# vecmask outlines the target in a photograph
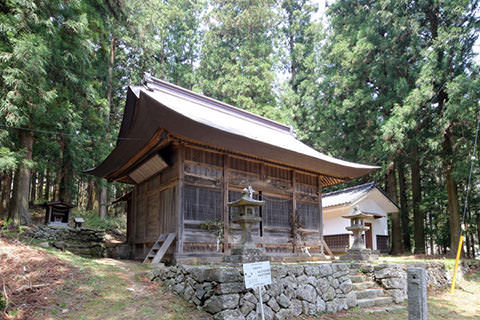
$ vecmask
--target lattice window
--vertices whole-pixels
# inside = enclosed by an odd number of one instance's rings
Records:
[[[263,200],[266,202],[262,209],[264,225],[267,227],[291,227],[290,220],[290,214],[292,211],[292,200],[290,199],[280,198],[268,196],[263,196]]]
[[[308,185],[315,186],[317,185],[317,181],[316,176],[305,174],[300,173],[296,173],[296,179],[297,183],[305,184]]]
[[[389,245],[389,236],[385,235],[378,235],[376,236],[377,246],[377,250],[381,252],[382,253],[389,253],[390,250]]]
[[[302,228],[307,229],[315,230],[319,230],[320,224],[320,214],[319,205],[317,205],[306,203],[297,203],[297,215],[299,215],[299,219]]]
[[[268,177],[277,178],[287,180],[291,180],[291,170],[283,169],[278,167],[270,166],[265,166],[265,172]]]
[[[331,251],[336,252],[345,252],[349,249],[349,244],[350,234],[338,234],[336,235],[326,235],[325,234],[324,239]]]
[[[200,163],[204,163],[217,166],[223,166],[223,158],[221,154],[216,153],[198,149],[194,148],[185,148],[185,160],[193,161],[196,162]]]
[[[260,163],[237,158],[233,157],[230,158],[230,168],[241,171],[248,172],[256,174],[260,174]]]
[[[217,218],[221,218],[222,207],[221,192],[217,190],[192,186],[184,186],[184,219],[187,220],[197,220],[196,221],[213,220]]]

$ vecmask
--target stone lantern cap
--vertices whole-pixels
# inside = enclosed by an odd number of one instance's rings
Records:
[[[251,193],[248,188],[244,188],[242,192],[242,195],[240,199],[230,202],[226,204],[230,207],[256,207],[263,206],[265,202],[260,200],[256,200],[252,198],[253,189]]]
[[[363,213],[359,211],[358,211],[345,216],[341,216],[344,218],[351,219],[362,219],[371,218],[372,216],[368,214]]]

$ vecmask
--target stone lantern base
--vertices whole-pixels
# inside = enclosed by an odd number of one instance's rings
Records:
[[[246,263],[264,261],[270,261],[270,257],[265,255],[263,250],[259,248],[246,248],[239,246],[241,247],[236,247],[231,250],[231,254],[224,256],[224,261],[230,263]]]
[[[348,261],[354,260],[357,261],[370,261],[377,260],[378,256],[375,252],[370,249],[349,249],[346,254],[341,256],[339,260]]]

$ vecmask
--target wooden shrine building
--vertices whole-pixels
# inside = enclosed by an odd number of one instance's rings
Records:
[[[296,139],[290,127],[152,77],[148,77],[143,86],[129,87],[123,119],[115,149],[99,166],[86,172],[109,180],[133,184],[133,191],[122,199],[127,201],[127,236],[133,258],[143,259],[160,236],[165,239],[167,234],[175,234],[175,239],[167,252],[166,258],[187,262],[193,259],[223,257],[240,238],[239,226],[232,223],[227,202],[238,199],[243,188],[250,186],[255,190],[255,196],[266,202],[259,213],[262,220],[254,230],[254,241],[272,257],[290,257],[300,254],[302,247],[308,247],[309,254],[321,256],[323,248],[320,242],[323,238],[321,189],[367,174],[376,167],[339,160],[320,153]],[[205,222],[224,228],[222,233],[200,227]]]

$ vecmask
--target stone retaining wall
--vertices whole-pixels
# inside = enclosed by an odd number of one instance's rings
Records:
[[[77,229],[61,227],[52,227],[44,225],[29,227],[22,234],[23,237],[36,239],[39,240],[44,240],[46,244],[60,249],[67,250],[79,255],[95,257],[104,257],[106,252],[105,245],[105,231],[82,228],[77,230]]]
[[[311,315],[327,312],[332,313],[352,307],[356,305],[356,297],[352,290],[352,283],[349,277],[349,264],[336,264],[288,265],[281,264],[272,266],[272,285],[266,286],[262,294],[266,319],[284,319],[302,314]],[[162,281],[165,286],[199,308],[213,315],[215,319],[230,319],[240,320],[245,319],[256,320],[259,307],[258,292],[251,289],[245,289],[243,279],[243,272],[241,267],[227,266],[223,267],[178,265],[169,267],[161,267],[153,271],[152,278],[158,281]]]
[[[360,272],[383,288],[388,295],[392,296],[394,302],[399,303],[406,299],[407,286],[406,271],[408,267],[421,267],[426,269],[428,286],[435,289],[448,287],[451,280],[451,276],[443,263],[433,262],[426,263],[398,264],[382,264],[378,265],[353,263],[288,264],[272,264],[272,285],[266,286],[262,296],[264,302],[266,319],[285,319],[291,317],[297,317],[302,314],[313,315],[325,312],[333,313],[356,306],[357,302],[349,275]],[[176,293],[199,308],[213,315],[215,319],[257,319],[259,308],[258,292],[244,287],[242,266],[204,266],[177,265],[168,267],[162,266],[152,271],[152,280],[161,281],[167,289]]]
[[[427,279],[427,284],[429,288],[439,289],[448,287],[451,281],[450,273],[447,271],[444,264],[439,262],[425,262],[427,263],[392,264],[382,264],[378,265],[364,264],[360,264],[354,263],[350,265],[352,272],[362,272],[366,277],[375,282],[385,289],[385,292],[394,298],[394,302],[399,303],[403,301],[407,298],[407,280],[406,269],[412,267],[420,267],[426,269]]]

